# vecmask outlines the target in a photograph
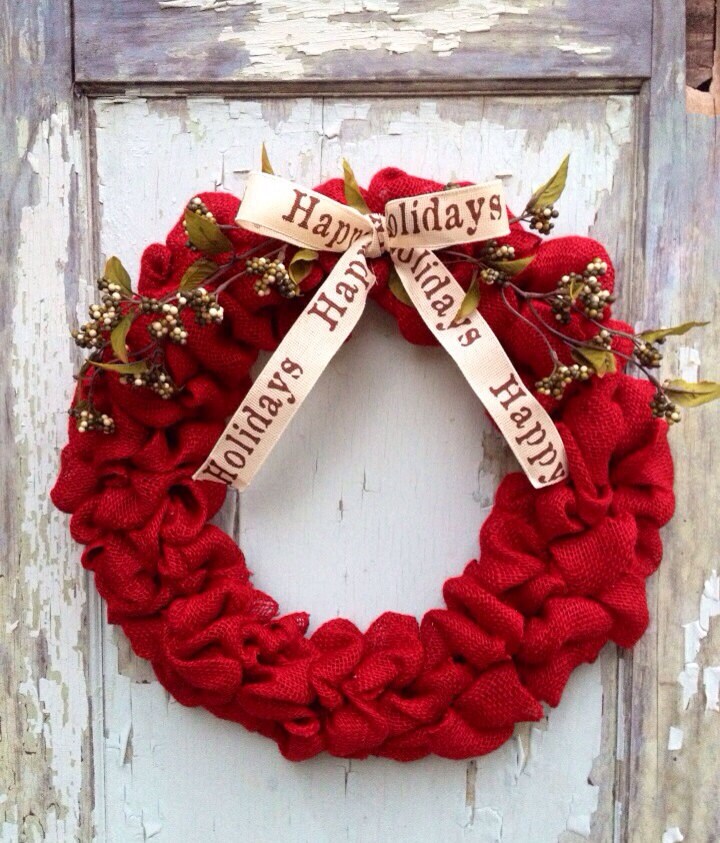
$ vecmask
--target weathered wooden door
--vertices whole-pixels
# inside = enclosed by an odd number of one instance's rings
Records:
[[[52,510],[47,497],[57,466],[76,361],[66,332],[86,308],[102,256],[117,254],[135,271],[144,245],[163,236],[186,200],[201,188],[241,191],[265,141],[277,171],[310,185],[337,173],[342,155],[351,161],[362,183],[388,163],[436,179],[503,177],[515,205],[571,151],[571,171],[558,232],[587,232],[606,243],[619,269],[622,317],[646,324],[712,317],[718,302],[720,162],[713,94],[698,94],[706,114],[685,113],[683,7],[672,1],[368,0],[324,2],[228,0],[0,0],[3,47],[0,193],[4,217],[0,263],[2,502],[0,764],[0,837],[4,841],[354,841],[512,841],[718,841],[718,740],[719,584],[714,551],[719,539],[713,409],[689,418],[672,436],[678,463],[678,516],[665,532],[666,558],[650,585],[652,626],[632,655],[607,648],[596,664],[577,670],[559,707],[492,755],[465,763],[431,759],[407,765],[381,761],[347,762],[327,757],[292,766],[261,737],[173,702],[105,619],[102,606],[81,568],[63,516]],[[314,624],[342,612],[364,625],[385,609],[419,613],[438,602],[441,580],[476,553],[475,532],[511,459],[446,355],[406,345],[387,316],[373,310],[330,367],[250,492],[225,506],[224,525],[242,545],[262,588],[312,612]],[[697,351],[694,335],[681,348],[679,367],[694,374],[720,370],[716,327]],[[440,409],[451,404],[450,434]]]

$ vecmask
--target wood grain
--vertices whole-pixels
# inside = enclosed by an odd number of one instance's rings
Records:
[[[574,676],[562,704],[541,723],[520,728],[512,741],[495,754],[467,764],[432,759],[404,766],[376,760],[352,763],[324,757],[298,767],[287,764],[267,740],[173,703],[108,630],[92,652],[93,661],[105,664],[107,840],[125,840],[232,839],[234,829],[245,827],[250,839],[261,841],[321,839],[427,841],[511,840],[518,843],[613,839],[617,663],[613,649]],[[411,347],[399,338],[393,321],[372,307],[318,384],[237,509],[232,497],[223,519],[245,551],[258,585],[278,597],[284,610],[309,609],[313,626],[341,613],[366,626],[383,608],[419,614],[439,602],[441,582],[477,552],[477,529],[491,503],[498,480],[513,464],[501,440],[489,429],[481,409],[446,356],[436,350]],[[180,206],[198,189],[208,186],[240,193],[247,173],[257,166],[260,143],[265,140],[275,170],[309,185],[340,172],[340,156],[347,155],[363,184],[381,166],[398,161],[414,172],[448,179],[504,175],[512,206],[518,206],[572,148],[570,186],[563,200],[558,232],[588,231],[606,242],[631,287],[630,243],[636,235],[633,217],[636,120],[634,97],[593,97],[301,100],[100,99],[94,103],[100,248],[104,254],[118,252],[134,274],[143,244],[164,235]],[[203,800],[187,809],[196,780],[203,780]]]
[[[92,741],[88,692],[87,599],[75,547],[71,553],[66,519],[52,509],[47,495],[57,468],[57,453],[65,437],[64,408],[72,387],[72,358],[67,341],[68,315],[76,309],[79,276],[86,256],[83,161],[79,122],[72,99],[69,3],[52,0],[21,4],[0,0],[1,39],[0,206],[4,241],[0,252],[0,353],[3,363],[0,369],[0,489],[0,677],[0,838],[4,841],[72,841],[92,838]]]
[[[677,516],[665,531],[665,559],[651,585],[651,629],[634,650],[628,729],[628,788],[625,839],[639,843],[649,840],[684,840],[711,843],[720,839],[720,815],[716,804],[720,785],[720,757],[716,749],[720,721],[715,692],[720,656],[720,595],[715,574],[720,527],[717,516],[719,489],[716,439],[718,408],[712,406],[691,412],[671,437],[676,461]],[[656,70],[649,86],[646,118],[650,136],[647,160],[647,232],[644,242],[650,293],[643,318],[645,324],[674,324],[690,318],[714,319],[720,306],[717,275],[720,258],[720,163],[717,117],[686,113],[683,81],[684,25],[682,4],[657,0],[653,65]],[[702,333],[686,335],[669,356],[675,374],[690,379],[719,377],[720,367],[717,319]]]
[[[75,0],[75,61],[78,81],[100,83],[265,80],[278,87],[290,79],[329,80],[501,79],[505,80],[583,77],[648,77],[650,69],[651,0],[596,2],[592,0],[441,0],[374,0],[368,3],[339,0],[285,0],[270,3],[245,0]]]
[[[717,10],[717,0],[687,0],[686,5],[686,84],[693,88],[697,88],[701,86],[703,90],[707,90],[707,85],[712,77],[714,60]]]
[[[86,581],[64,517],[52,510],[46,497],[56,471],[76,361],[65,333],[93,296],[90,280],[104,253],[117,252],[135,270],[143,244],[164,236],[187,197],[207,186],[239,192],[264,140],[277,170],[310,184],[337,172],[341,155],[349,156],[362,182],[390,160],[422,174],[476,178],[503,173],[516,207],[570,147],[574,156],[558,232],[587,231],[606,243],[619,268],[621,316],[646,327],[717,315],[720,305],[715,275],[720,262],[719,59],[711,92],[684,95],[684,4],[532,0],[314,2],[229,0],[75,0],[75,78],[85,93],[114,92],[103,99],[73,99],[68,2],[2,0],[0,204],[5,234],[0,256],[1,415],[0,506],[0,841],[229,841],[243,831],[253,842],[317,840],[530,843],[694,841],[720,840],[718,728],[720,707],[720,587],[714,550],[719,540],[715,406],[693,411],[672,435],[677,465],[678,516],[665,531],[666,559],[650,584],[651,628],[631,655],[605,649],[598,663],[575,673],[559,708],[538,724],[519,727],[512,741],[492,756],[462,764],[431,759],[412,765],[319,758],[300,766],[288,765],[266,740],[171,701],[116,630],[101,622],[102,606]],[[241,506],[233,496],[217,519],[244,547],[259,584],[280,598],[284,609],[309,608],[314,622],[343,613],[366,625],[381,607],[416,613],[438,603],[440,582],[476,552],[475,534],[510,459],[447,359],[402,342],[388,316],[373,310],[329,369]],[[718,378],[720,347],[714,325],[673,344],[668,375]],[[703,75],[709,42],[694,38]]]

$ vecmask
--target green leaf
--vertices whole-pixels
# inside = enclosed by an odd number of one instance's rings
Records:
[[[344,193],[347,205],[354,208],[364,214],[371,213],[363,197],[352,169],[347,160],[343,159]]]
[[[534,192],[527,206],[529,210],[546,207],[555,203],[561,196],[566,183],[570,155],[566,155],[555,174],[544,184]]]
[[[126,314],[120,321],[111,332],[110,337],[111,346],[116,356],[122,361],[127,363],[128,359],[126,345],[126,337],[135,317],[133,314]]]
[[[666,395],[675,403],[683,407],[694,407],[720,398],[720,384],[710,381],[702,381],[694,383],[679,379],[675,379],[666,382],[663,386]]]
[[[271,165],[267,152],[266,148],[263,142],[261,150],[261,168],[263,173],[274,174],[274,171]]]
[[[299,249],[293,256],[290,261],[288,268],[288,273],[292,279],[296,284],[300,284],[307,276],[311,271],[313,262],[318,258],[318,253],[310,249]]]
[[[568,287],[568,294],[572,302],[574,302],[582,291],[585,285],[585,279],[581,276],[573,279],[570,283]]]
[[[132,293],[131,279],[127,271],[124,267],[119,258],[112,256],[106,261],[103,275],[104,279],[112,283],[116,283],[124,290],[128,293]]]
[[[143,360],[130,363],[106,363],[93,360],[88,360],[91,364],[99,368],[121,374],[137,374],[142,373],[148,370],[148,366],[147,362]]]
[[[504,273],[509,276],[515,276],[521,272],[534,260],[534,256],[527,257],[503,261],[494,261],[489,263],[488,265],[497,270]]]
[[[598,376],[601,377],[608,373],[614,373],[617,367],[616,363],[616,359],[613,353],[607,350],[590,346],[584,346],[573,349],[572,354],[574,360],[581,364],[590,365]]]
[[[201,215],[186,209],[184,217],[187,234],[191,244],[200,251],[207,254],[218,254],[232,251],[232,244],[219,227],[217,223]]]
[[[415,308],[414,304],[405,289],[395,267],[393,266],[390,271],[388,279],[388,287],[392,294],[401,302],[406,305]]]
[[[700,327],[710,324],[706,321],[691,321],[674,327],[666,328],[653,329],[642,332],[638,335],[640,339],[644,340],[645,342],[652,343],[662,340],[669,336],[678,336],[683,335],[695,327]]]
[[[179,286],[179,292],[185,292],[190,291],[195,289],[199,286],[218,270],[218,265],[213,261],[206,258],[201,258],[190,266],[183,275]]]
[[[451,324],[457,324],[477,309],[481,296],[480,286],[478,281],[477,272],[473,276],[471,283],[453,319]]]

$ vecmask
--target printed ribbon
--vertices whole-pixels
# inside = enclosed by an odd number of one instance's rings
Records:
[[[273,354],[194,478],[221,482],[245,490],[321,374],[359,320],[375,279],[366,260],[388,252],[406,291],[424,322],[449,353],[500,429],[534,488],[557,483],[567,477],[567,460],[562,440],[550,417],[524,385],[496,336],[477,310],[458,322],[453,321],[466,293],[431,249],[494,239],[510,233],[501,182],[495,181],[390,201],[382,214],[366,214],[272,174],[252,173],[236,221],[244,228],[303,248],[344,253]]]

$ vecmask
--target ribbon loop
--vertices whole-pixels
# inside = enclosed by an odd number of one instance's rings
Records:
[[[371,223],[373,228],[372,233],[372,238],[365,251],[366,256],[371,259],[379,257],[388,251],[388,246],[384,215],[376,213],[367,214],[367,218]]]
[[[550,417],[523,383],[489,324],[477,310],[458,322],[454,320],[465,295],[464,290],[431,249],[507,236],[510,230],[500,181],[496,181],[388,201],[384,214],[364,214],[325,196],[268,173],[252,173],[236,221],[244,228],[303,248],[343,253],[333,269],[279,345],[194,478],[225,483],[244,491],[321,374],[360,318],[375,279],[366,261],[388,252],[405,289],[422,319],[459,367],[472,388],[502,432],[531,483],[538,488],[561,481],[567,476],[567,459],[562,440]]]

